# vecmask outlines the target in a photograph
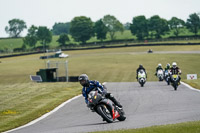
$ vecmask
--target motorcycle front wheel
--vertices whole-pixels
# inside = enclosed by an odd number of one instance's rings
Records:
[[[145,86],[144,85],[144,82],[140,82],[141,87]]]
[[[102,105],[98,105],[97,108],[98,114],[102,116],[101,117],[109,123],[112,123],[113,121],[112,115],[112,111],[110,111],[110,110],[106,105],[100,104]]]
[[[168,78],[167,84],[170,85],[170,82]]]
[[[174,81],[173,86],[175,91],[176,91],[178,86]]]

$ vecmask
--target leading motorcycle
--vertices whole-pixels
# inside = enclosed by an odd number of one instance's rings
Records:
[[[180,79],[179,75],[175,74],[172,74],[174,75],[171,75],[171,84],[176,92],[177,89],[179,84],[179,77]]]
[[[120,108],[113,103],[110,99],[104,97],[102,94],[98,93],[98,91],[91,91],[88,95],[88,101],[89,101],[88,105],[92,111],[98,113],[103,119],[104,120],[108,122],[108,123],[112,123],[113,122],[117,119],[120,121],[124,121],[126,119],[125,114],[122,108]]]

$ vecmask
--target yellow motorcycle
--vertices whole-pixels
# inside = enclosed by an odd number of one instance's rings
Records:
[[[171,84],[174,88],[175,92],[177,90],[179,83],[179,77],[180,79],[179,75],[175,74],[174,74],[172,75],[171,76]]]

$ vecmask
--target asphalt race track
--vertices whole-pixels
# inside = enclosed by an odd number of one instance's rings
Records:
[[[177,123],[189,121],[193,121],[200,120],[200,92],[189,89],[186,86],[182,85],[179,86],[177,91],[173,90],[172,86],[168,86],[166,82],[147,82],[144,87],[140,87],[139,83],[135,82],[124,82],[122,83],[107,83],[108,90],[113,93],[116,98],[120,101],[124,108],[126,115],[127,119],[122,122],[116,121],[113,123],[109,124],[102,120],[102,118],[95,113],[87,109],[86,105],[82,96],[74,100],[47,117],[36,123],[32,125],[13,131],[11,133],[73,133],[98,131],[107,130],[127,129],[132,128],[137,128],[146,127],[154,125],[160,125]]]

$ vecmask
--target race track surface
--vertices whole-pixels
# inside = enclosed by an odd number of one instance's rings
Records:
[[[200,92],[195,91],[188,89],[185,85],[180,85],[177,91],[173,90],[172,86],[168,86],[166,82],[147,82],[144,87],[140,87],[139,83],[135,82],[125,82],[121,83],[106,83],[109,92],[113,93],[116,98],[120,101],[124,108],[126,115],[127,119],[122,122],[116,121],[113,123],[109,124],[102,120],[102,118],[95,113],[90,111],[86,106],[84,102],[84,98],[80,97],[67,104],[63,107],[49,116],[34,124],[12,132],[13,133],[80,133],[96,131],[109,130],[125,129],[146,127],[156,125],[160,125],[177,123],[189,121],[193,121],[200,120]]]

